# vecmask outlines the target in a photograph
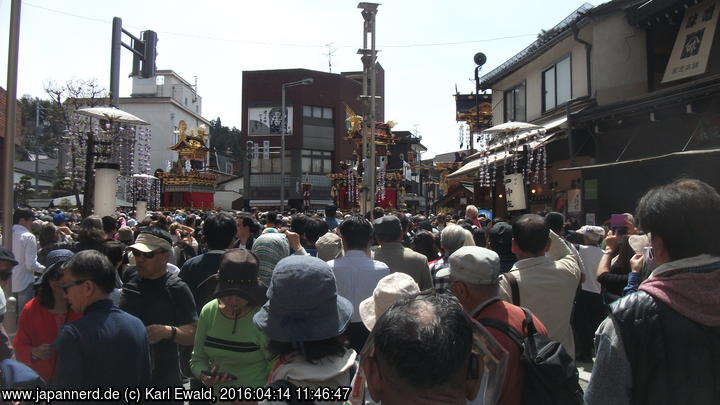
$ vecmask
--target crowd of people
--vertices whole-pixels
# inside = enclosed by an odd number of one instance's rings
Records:
[[[720,338],[720,247],[713,230],[720,228],[720,194],[702,181],[685,179],[649,190],[632,213],[603,226],[570,224],[560,213],[524,214],[511,219],[487,218],[470,204],[463,215],[413,215],[376,208],[364,216],[327,206],[324,213],[232,212],[154,212],[141,219],[124,212],[114,216],[81,218],[70,212],[15,209],[12,251],[0,249],[0,285],[15,298],[16,311],[6,311],[6,297],[0,293],[0,314],[18,317],[14,340],[0,332],[0,357],[35,372],[34,382],[56,389],[170,387],[211,388],[217,402],[293,403],[293,398],[273,398],[237,388],[277,387],[317,403],[383,404],[527,404],[537,379],[524,359],[524,342],[536,334],[557,343],[570,363],[596,360],[584,401],[589,404],[720,403],[718,387]],[[583,394],[578,385],[574,398],[581,404]]]

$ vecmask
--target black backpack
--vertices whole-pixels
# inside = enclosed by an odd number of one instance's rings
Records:
[[[537,332],[530,313],[526,308],[522,308],[525,314],[523,329],[526,334],[525,338],[519,335],[517,331],[504,322],[494,319],[487,318],[477,319],[482,325],[494,328],[508,335],[520,348],[521,355],[520,359],[525,375],[521,403],[539,405],[583,405],[583,391],[579,384],[579,375],[574,361],[561,344]]]

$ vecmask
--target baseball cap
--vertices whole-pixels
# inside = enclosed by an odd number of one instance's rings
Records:
[[[68,221],[64,213],[56,213],[52,218],[52,220],[53,224],[58,225],[60,225]]]
[[[600,240],[605,236],[605,232],[604,228],[597,226],[586,225],[575,231],[580,234],[585,235],[596,241]]]
[[[480,285],[493,285],[498,283],[498,279],[500,272],[500,262],[498,254],[492,250],[476,246],[463,246],[449,256],[449,267],[441,270],[437,272],[436,277],[442,277],[449,275],[458,280],[464,281],[468,283]]]

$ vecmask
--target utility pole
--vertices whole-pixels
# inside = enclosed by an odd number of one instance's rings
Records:
[[[40,100],[36,98],[36,109],[35,132],[35,187],[36,193],[39,189],[39,154],[38,154],[40,134],[39,120],[40,110]]]
[[[366,212],[370,211],[374,208],[376,196],[376,167],[377,163],[375,138],[376,116],[376,75],[375,69],[377,58],[375,35],[375,19],[378,3],[360,2],[357,7],[363,10],[361,13],[364,19],[363,48],[358,50],[363,64],[363,94],[361,98],[363,106],[363,161],[366,162],[364,170],[364,178],[368,180],[369,186],[364,192],[364,207],[360,207]],[[370,37],[370,47],[368,50],[368,37]]]
[[[3,157],[3,177],[5,188],[2,193],[3,211],[3,246],[12,249],[13,202],[14,198],[13,176],[15,152],[15,137],[16,125],[18,56],[20,25],[21,0],[12,0],[9,29],[6,106],[6,120]]]
[[[315,81],[312,77],[297,81],[282,84],[281,91],[281,102],[282,120],[281,141],[280,164],[281,175],[280,176],[280,213],[284,215],[285,201],[285,151],[286,153],[285,138],[287,133],[288,119],[286,107],[286,88],[304,85],[310,85]]]

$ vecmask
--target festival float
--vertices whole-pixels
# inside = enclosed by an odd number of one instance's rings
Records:
[[[354,146],[352,159],[340,163],[340,172],[326,175],[332,180],[331,195],[338,208],[344,210],[359,207],[361,191],[366,188],[369,181],[366,177],[362,156],[364,138],[363,133],[363,117],[355,113],[350,107],[345,105],[347,120],[350,125],[345,140],[351,142]],[[398,208],[402,199],[404,192],[403,182],[404,178],[401,172],[388,172],[387,164],[390,153],[389,147],[397,143],[399,139],[391,132],[395,122],[389,121],[387,123],[377,122],[375,126],[375,150],[378,162],[377,171],[375,205],[388,209]]]
[[[156,173],[163,183],[162,204],[165,209],[195,209],[208,210],[214,208],[214,191],[217,178],[216,174],[205,171],[205,162],[210,149],[206,146],[207,128],[204,124],[199,126],[196,136],[192,128],[188,134],[187,123],[180,121],[178,130],[174,132],[178,135],[178,143],[168,148],[178,153],[178,160],[172,163],[169,171]]]

